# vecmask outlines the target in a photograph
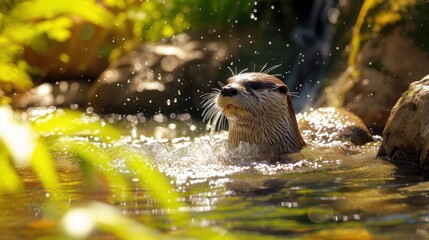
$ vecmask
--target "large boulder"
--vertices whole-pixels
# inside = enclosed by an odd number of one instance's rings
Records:
[[[383,141],[378,153],[378,157],[386,158],[394,162],[411,162],[420,165],[426,175],[429,174],[429,86],[429,74],[421,80],[410,84],[409,88],[405,91],[392,109],[385,128],[383,132]]]
[[[359,116],[365,123],[369,127],[370,127],[380,134],[384,127],[389,115],[391,109],[400,96],[401,93],[406,90],[405,82],[394,78],[377,70],[369,68],[361,68],[361,74],[358,81],[356,81],[350,89],[344,93],[344,108],[345,108]]]
[[[377,133],[381,133],[389,116],[390,111],[403,92],[405,91],[410,83],[410,79],[420,79],[427,74],[427,66],[429,66],[429,56],[424,49],[420,48],[407,32],[407,28],[400,26],[367,41],[363,45],[357,59],[356,67],[360,74],[357,76],[353,70],[345,71],[342,75],[327,86],[319,99],[319,105],[324,105],[340,107],[344,107],[359,116],[365,123],[370,128]]]

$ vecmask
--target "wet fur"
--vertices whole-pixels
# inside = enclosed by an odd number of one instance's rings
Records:
[[[295,114],[291,99],[291,94],[285,84],[275,76],[266,74],[274,68],[270,68],[263,72],[240,73],[229,78],[227,82],[228,86],[232,86],[238,90],[238,94],[231,97],[220,96],[221,89],[216,89],[211,93],[205,95],[203,105],[205,109],[203,113],[204,120],[208,120],[212,129],[217,129],[225,125],[225,118],[227,119],[229,126],[228,140],[231,146],[236,147],[243,141],[253,144],[262,144],[274,148],[275,153],[280,154],[296,152],[306,145],[302,138],[297,125]],[[225,102],[232,103],[236,106],[243,109],[247,114],[224,114],[220,105]],[[252,89],[251,87],[256,81],[260,89]]]

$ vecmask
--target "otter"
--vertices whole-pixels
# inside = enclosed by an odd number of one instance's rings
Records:
[[[209,119],[213,127],[216,128],[224,121],[225,116],[229,124],[228,143],[233,147],[237,147],[242,141],[252,144],[267,146],[277,154],[286,154],[300,151],[306,145],[299,131],[294,109],[291,98],[291,94],[287,86],[279,79],[275,76],[260,72],[249,72],[236,75],[229,78],[226,85],[205,96],[205,101],[203,105],[205,109],[203,113],[205,120]]]

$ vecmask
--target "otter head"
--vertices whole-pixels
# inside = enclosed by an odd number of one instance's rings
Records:
[[[247,142],[251,144],[257,144],[268,145],[279,154],[290,153],[298,151],[305,145],[298,128],[289,90],[287,86],[280,80],[276,77],[265,73],[243,73],[232,77],[227,80],[227,85],[223,86],[220,90],[210,95],[205,105],[206,109],[205,113],[207,117],[212,118],[216,124],[224,115],[227,119],[229,126],[228,140],[231,146],[238,146],[241,141]]]

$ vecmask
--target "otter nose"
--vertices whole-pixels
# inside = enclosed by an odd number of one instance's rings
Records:
[[[226,86],[222,88],[221,93],[222,96],[234,96],[238,94],[238,92],[236,88],[230,86]]]

